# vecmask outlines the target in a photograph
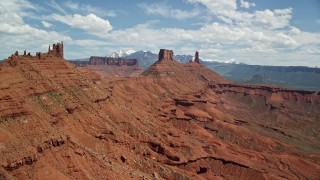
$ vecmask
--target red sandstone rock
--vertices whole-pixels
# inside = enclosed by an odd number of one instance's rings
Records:
[[[173,61],[173,52],[172,50],[162,49],[161,49],[159,53],[159,57],[158,61],[167,60]]]
[[[138,60],[136,59],[127,59],[121,58],[103,57],[91,56],[89,60],[89,65],[101,65],[118,66],[138,66]]]
[[[195,56],[195,60],[194,61],[198,63],[200,63],[199,54],[198,50],[197,52],[196,50]]]
[[[232,83],[228,84],[215,84],[209,85],[209,87],[217,90],[217,92],[228,92],[244,94],[249,95],[254,95],[263,96],[267,98],[271,98],[275,99],[275,97],[277,97],[279,102],[280,101],[286,101],[299,102],[320,103],[320,96],[315,91],[297,90],[267,86],[263,85],[247,85],[241,84]]]
[[[34,59],[44,59],[42,60],[49,59],[56,59],[54,58],[62,59],[64,58],[64,54],[63,43],[61,42],[62,43],[53,44],[53,47],[51,51],[50,47],[49,45],[48,52],[46,53],[36,52],[36,54],[35,56],[31,56],[30,51],[27,55],[26,50],[25,50],[23,55],[20,56],[18,52],[19,51],[17,51],[9,57],[10,60],[25,59],[31,60]]]
[[[55,44],[54,43],[51,51],[50,46],[49,46],[48,50],[48,54],[51,55],[52,55],[59,58],[64,58],[64,53],[63,42]]]
[[[139,76],[143,71],[140,67],[137,59],[129,59],[119,58],[103,57],[91,56],[87,65],[84,66],[85,69],[88,69],[98,74],[102,77],[132,77]],[[79,62],[73,62],[76,64]]]

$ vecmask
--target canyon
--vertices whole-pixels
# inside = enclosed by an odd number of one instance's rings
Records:
[[[320,92],[291,89],[265,85],[248,85],[233,82],[222,77],[202,64],[197,51],[194,60],[184,64],[176,61],[172,50],[160,49],[158,61],[144,71],[139,68],[138,61],[115,58],[106,58],[92,57],[87,65],[78,67],[64,59],[63,42],[48,48],[48,53],[37,53],[35,57],[26,52],[21,56],[17,51],[0,65],[0,179],[162,179],[319,179],[320,172]]]

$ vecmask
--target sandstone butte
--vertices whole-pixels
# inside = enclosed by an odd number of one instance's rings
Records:
[[[237,84],[226,80],[200,63],[199,58],[186,64],[181,64],[173,59],[173,51],[162,49],[157,62],[139,76],[130,78],[118,77],[104,77],[87,68],[78,68],[63,59],[63,44],[59,43],[49,49],[48,53],[37,53],[35,57],[25,52],[22,56],[17,52],[0,64],[0,179],[160,179],[320,179],[320,94],[316,92],[297,90],[266,86]]]

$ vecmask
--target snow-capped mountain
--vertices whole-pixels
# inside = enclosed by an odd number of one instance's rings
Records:
[[[244,64],[242,63],[241,62],[234,59],[229,59],[231,60],[224,61],[224,63],[235,64]]]
[[[110,53],[112,54],[107,55],[107,57],[120,58],[120,57],[122,58],[127,56],[131,54],[137,52],[134,50],[130,49],[128,50],[120,50]]]
[[[158,54],[153,53],[149,51],[138,51],[136,52],[135,52],[125,57],[125,58],[132,59],[137,59],[138,61],[140,66],[144,69],[146,69],[147,68],[158,60]]]
[[[244,63],[243,63],[234,59],[226,60],[225,61],[221,60],[211,60],[205,59],[202,61],[207,62],[211,63],[209,62],[220,63],[235,64],[239,65],[240,64],[246,64]]]
[[[190,55],[174,55],[174,59],[182,63],[190,62],[188,61],[190,60],[194,60],[194,57]]]

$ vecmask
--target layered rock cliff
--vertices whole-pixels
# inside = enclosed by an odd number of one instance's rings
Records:
[[[50,47],[50,45],[49,45],[47,53],[38,52],[37,51],[35,56],[32,56],[30,52],[28,53],[27,53],[26,49],[22,55],[21,54],[20,56],[18,51],[17,51],[8,58],[11,61],[7,61],[12,65],[13,65],[17,64],[16,60],[46,60],[59,59],[63,59],[64,57],[63,42],[60,43],[54,44],[53,45],[52,50]]]
[[[89,60],[89,65],[101,65],[118,66],[138,66],[138,62],[137,59],[125,59],[121,58],[103,57],[91,56]]]
[[[280,102],[281,101],[303,102],[314,103],[320,103],[320,98],[319,93],[315,92],[317,91],[297,90],[269,86],[261,85],[250,85],[231,83],[229,84],[210,84],[209,87],[213,89],[218,93],[231,93],[249,95],[256,95],[276,99]]]
[[[159,53],[158,60],[159,61],[163,61],[163,60],[167,61],[165,60],[173,61],[173,52],[172,50],[162,49],[161,49]]]

